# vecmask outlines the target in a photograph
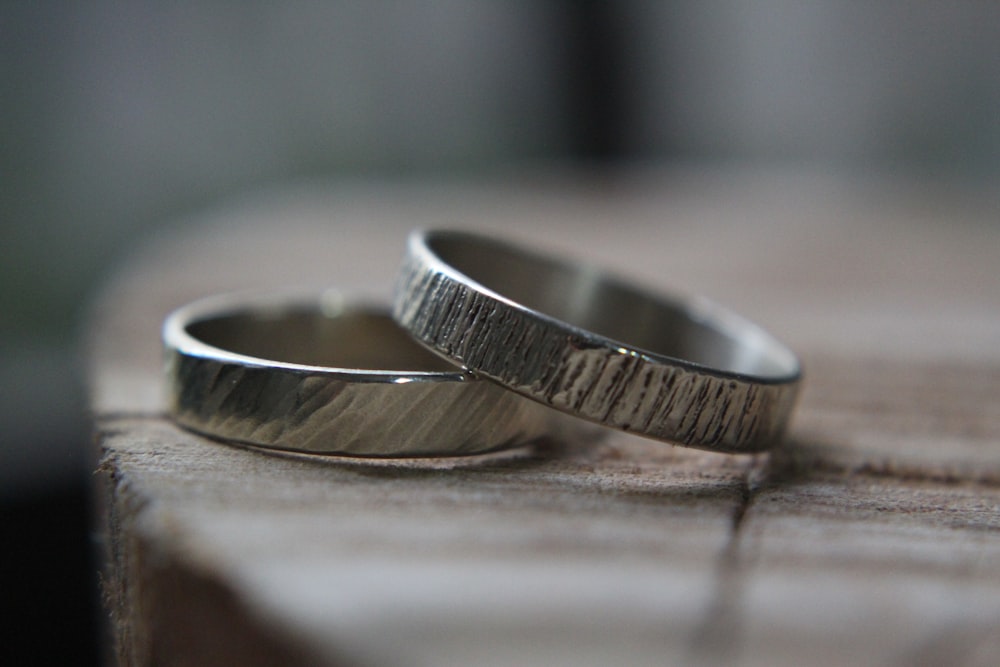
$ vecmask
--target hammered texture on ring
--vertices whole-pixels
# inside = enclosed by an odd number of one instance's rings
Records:
[[[416,344],[392,321],[386,308],[345,302],[336,292],[323,295],[244,295],[211,297],[177,310],[166,319],[163,331],[170,412],[176,421],[191,430],[223,440],[267,448],[315,453],[378,457],[448,456],[482,453],[527,444],[550,432],[551,411],[445,362]]]
[[[542,404],[603,425],[676,444],[729,453],[747,453],[768,449],[778,443],[791,414],[801,374],[798,360],[789,349],[755,325],[707,301],[664,296],[634,286],[590,266],[563,261],[484,235],[452,231],[417,231],[411,234],[396,286],[392,316],[418,340],[446,358]]]

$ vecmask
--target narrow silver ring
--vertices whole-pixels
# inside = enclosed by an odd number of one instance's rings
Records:
[[[792,351],[755,325],[705,300],[662,296],[631,285],[590,266],[566,262],[482,235],[452,231],[416,231],[411,234],[396,287],[393,316],[414,337],[447,359],[535,401],[603,425],[676,444],[729,453],[764,451],[778,442],[790,416],[801,375],[800,364]]]
[[[340,294],[329,292],[322,295],[224,295],[201,300],[171,313],[164,322],[165,366],[171,415],[184,427],[219,439],[261,447],[315,453],[379,457],[443,456],[477,454],[526,444],[546,434],[551,420],[547,410],[493,384],[454,367],[422,348],[392,321],[387,308],[346,302]]]

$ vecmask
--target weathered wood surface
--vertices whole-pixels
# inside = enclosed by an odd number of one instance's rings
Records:
[[[797,665],[995,665],[1000,652],[1000,209],[995,200],[884,183],[862,187],[821,179],[666,176],[615,183],[523,188],[366,187],[287,190],[234,203],[150,243],[106,287],[90,326],[91,380],[109,554],[105,586],[122,664],[642,665],[688,664]],[[731,457],[675,448],[617,433],[597,442],[544,443],[534,450],[478,459],[371,462],[268,454],[219,444],[178,429],[163,416],[158,325],[170,309],[205,293],[262,286],[334,284],[384,298],[388,293],[407,229],[444,223],[494,230],[608,266],[659,288],[707,294],[765,325],[802,354],[807,380],[786,446],[769,456]]]

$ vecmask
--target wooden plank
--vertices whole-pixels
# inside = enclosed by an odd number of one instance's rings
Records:
[[[115,276],[94,309],[90,333],[91,392],[100,449],[109,553],[107,592],[122,664],[659,664],[726,661],[736,664],[989,664],[1000,643],[1000,283],[994,271],[1000,238],[997,201],[924,188],[874,190],[828,180],[659,174],[589,188],[557,183],[544,187],[406,186],[277,191],[232,204],[152,242]],[[205,293],[262,286],[333,284],[370,295],[387,295],[408,228],[460,221],[604,264],[657,287],[708,294],[759,321],[801,351],[808,379],[787,445],[771,456],[729,457],[666,446],[620,434],[474,459],[378,462],[269,454],[215,443],[180,430],[163,417],[158,327],[168,310]]]

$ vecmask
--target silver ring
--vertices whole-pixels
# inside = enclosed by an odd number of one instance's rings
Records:
[[[303,452],[360,456],[431,456],[476,454],[526,444],[548,433],[551,412],[493,384],[458,369],[423,349],[392,321],[387,308],[349,304],[333,292],[322,295],[215,296],[181,308],[167,317],[163,329],[170,410],[176,421],[187,428],[217,438],[255,446]]]
[[[501,241],[470,233],[447,231],[412,232],[396,288],[393,317],[419,341],[446,358],[540,403],[603,425],[676,444],[729,453],[761,452],[777,443],[788,421],[801,375],[796,355],[755,325],[705,300],[666,297],[647,292],[589,266],[560,261]]]

